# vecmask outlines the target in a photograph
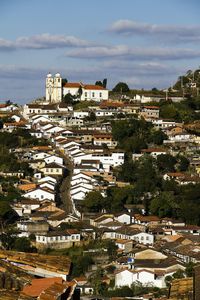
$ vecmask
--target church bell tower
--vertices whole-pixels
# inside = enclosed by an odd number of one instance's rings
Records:
[[[53,78],[51,73],[49,73],[46,78],[46,101],[50,103],[57,103],[62,101],[62,79],[60,74],[58,73],[55,74],[54,78]]]

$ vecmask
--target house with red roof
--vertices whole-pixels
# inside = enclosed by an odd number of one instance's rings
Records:
[[[80,94],[80,100],[83,101],[92,101],[90,100],[97,101],[108,100],[108,90],[101,86],[89,84],[85,84],[81,82],[77,83],[71,83],[69,82],[65,84],[63,88],[63,94],[64,96],[69,93],[74,96],[78,96],[79,92]],[[81,94],[80,92],[81,90]]]
[[[108,100],[108,90],[102,86],[98,85],[90,84],[85,84],[81,82],[66,82],[63,86],[63,81],[61,75],[58,73],[53,76],[49,73],[46,78],[46,100],[50,103],[58,103],[62,101],[62,97],[66,96],[64,95],[70,94],[76,98],[81,101],[99,101]]]

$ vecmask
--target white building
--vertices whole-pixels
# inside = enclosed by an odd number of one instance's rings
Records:
[[[63,85],[62,87],[62,79],[60,74],[58,72],[53,78],[52,74],[48,73],[46,80],[46,101],[52,103],[62,102],[61,101],[63,96],[67,94],[72,94],[70,95],[75,96],[82,101],[88,101],[93,100],[95,101],[108,100],[108,90],[101,86],[88,84],[78,83],[65,83],[64,87]]]
[[[153,245],[154,241],[154,236],[151,234],[143,232],[136,234],[132,237],[133,239],[134,240],[142,244]]]
[[[77,155],[73,156],[73,158],[74,164],[78,165],[82,163],[80,162],[83,160],[99,160],[101,163],[105,171],[110,171],[111,166],[112,167],[116,167],[122,165],[124,162],[124,153],[120,152],[113,152],[109,154],[101,153],[97,153],[85,154]]]
[[[37,188],[33,190],[22,195],[26,198],[37,199],[41,201],[46,199],[48,200],[55,201],[55,196],[54,192],[53,192],[49,190],[48,191],[44,189],[40,188]]]
[[[71,230],[66,230],[65,232],[61,232],[57,231],[49,232],[46,234],[36,234],[36,245],[40,247],[43,246],[43,247],[56,248],[64,248],[71,247],[76,244],[78,245],[80,241],[80,233],[75,230],[74,229],[72,233]]]
[[[58,164],[63,165],[63,158],[56,155],[51,155],[49,156],[45,158],[44,157],[44,162],[45,160],[46,164],[53,163],[54,162]]]
[[[125,269],[127,270],[120,270],[115,276],[115,286],[118,287],[124,286],[128,286],[130,287],[133,283],[137,283],[138,281],[143,284],[146,285],[155,286],[159,288],[163,288],[166,287],[165,280],[164,281],[165,277],[164,274],[160,275],[156,274],[156,273],[149,270],[141,269],[143,270],[129,270]]]
[[[47,76],[46,81],[46,101],[53,103],[61,102],[62,98],[62,79],[59,73],[55,74],[55,77],[52,77],[52,74],[49,73]]]

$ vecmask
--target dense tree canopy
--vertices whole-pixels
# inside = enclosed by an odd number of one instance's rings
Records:
[[[114,87],[112,91],[115,92],[121,93],[125,93],[130,91],[129,87],[126,83],[122,82],[118,82],[120,83],[117,83],[115,87]]]
[[[179,170],[180,166],[180,156],[176,157],[173,157],[169,155],[160,155],[155,159],[148,155],[145,155],[136,161],[132,161],[128,158],[125,159],[125,164],[115,169],[114,173],[118,180],[128,182],[132,185],[122,188],[115,188],[117,187],[108,188],[107,195],[102,203],[103,207],[101,205],[100,210],[104,209],[107,211],[122,211],[125,204],[139,204],[143,203],[146,209],[147,213],[155,214],[161,217],[166,217],[181,218],[187,223],[200,225],[200,184],[194,184],[180,185],[174,180],[163,180],[163,174],[170,170]]]
[[[134,118],[130,118],[132,119],[113,121],[112,124],[112,132],[114,139],[118,141],[118,146],[120,149],[124,149],[127,153],[140,153],[142,148],[143,149],[147,148],[148,144],[162,145],[163,141],[167,139],[167,136],[160,130],[155,130],[152,125],[151,123],[147,122],[143,119],[139,120]]]

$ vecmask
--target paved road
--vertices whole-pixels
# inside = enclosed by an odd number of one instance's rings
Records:
[[[72,213],[72,204],[70,194],[70,190],[71,180],[73,169],[73,165],[68,156],[64,155],[63,153],[59,152],[59,154],[64,160],[65,165],[67,168],[67,176],[64,178],[60,187],[60,196],[62,204],[61,203],[61,208],[65,210],[68,213]]]

